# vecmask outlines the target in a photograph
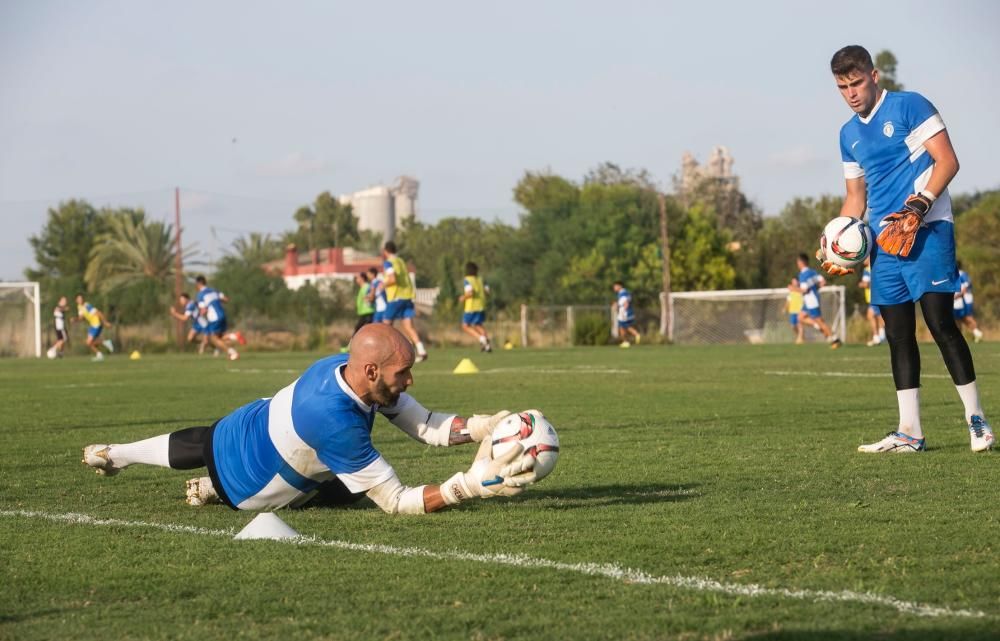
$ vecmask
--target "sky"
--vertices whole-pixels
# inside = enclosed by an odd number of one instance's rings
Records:
[[[293,227],[292,213],[324,191],[344,194],[410,174],[421,182],[416,215],[429,223],[447,216],[472,216],[516,224],[520,213],[511,190],[525,171],[549,171],[577,180],[602,161],[648,170],[667,189],[685,150],[704,162],[715,145],[728,146],[744,192],[771,216],[793,197],[843,193],[838,130],[851,115],[828,73],[830,55],[845,44],[864,44],[872,53],[889,48],[898,58],[897,80],[928,97],[944,116],[962,167],[951,188],[957,193],[1000,187],[1000,168],[991,153],[1000,141],[1000,3],[988,0],[950,3],[766,0],[759,2],[510,1],[506,2],[345,2],[1,0],[0,19],[0,279],[18,280],[34,259],[27,238],[43,229],[48,209],[69,198],[84,198],[96,206],[144,207],[150,218],[173,220],[174,187],[180,187],[185,242],[194,242],[204,261],[219,257],[237,237],[253,230],[276,234]]]

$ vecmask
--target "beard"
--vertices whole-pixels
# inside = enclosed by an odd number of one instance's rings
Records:
[[[394,393],[384,380],[379,379],[375,383],[374,387],[371,391],[371,396],[377,405],[385,407],[392,406],[398,401],[400,395],[399,391]]]

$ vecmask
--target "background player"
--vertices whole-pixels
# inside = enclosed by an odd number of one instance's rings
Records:
[[[624,286],[622,281],[615,281],[612,286],[613,290],[616,294],[617,316],[617,320],[619,335],[622,341],[619,346],[625,347],[629,346],[628,336],[632,336],[638,345],[641,341],[641,336],[634,326],[635,318],[631,295]]]
[[[396,320],[400,321],[404,333],[416,347],[416,361],[421,362],[427,360],[427,352],[414,325],[415,308],[413,304],[414,290],[405,261],[397,255],[397,247],[391,240],[384,244],[382,255],[384,259],[383,271],[384,287],[386,295],[387,307],[383,315],[382,323],[392,325]]]
[[[462,324],[462,329],[479,342],[481,351],[486,352],[492,352],[492,347],[487,333],[484,327],[485,315],[485,299],[488,289],[478,275],[478,267],[476,263],[469,261],[465,267],[465,275],[463,285],[463,293],[458,297],[458,301],[464,304]]]
[[[220,501],[235,509],[271,510],[288,506],[298,507],[315,498],[343,502],[358,498],[362,492],[387,513],[426,514],[471,498],[517,494],[531,478],[531,456],[512,463],[524,449],[519,445],[499,459],[492,459],[491,433],[509,411],[466,419],[453,414],[429,411],[405,391],[412,383],[413,348],[406,338],[391,326],[371,324],[361,328],[352,341],[350,353],[319,359],[299,378],[270,398],[253,401],[207,427],[195,427],[129,444],[95,445],[84,447],[83,462],[102,475],[114,475],[127,466],[138,463],[181,469],[208,467],[210,477],[188,481],[188,502],[195,505]],[[371,442],[371,431],[377,411],[414,439],[430,445],[449,446],[478,441],[482,444],[468,472],[459,472],[440,485],[405,486]]]
[[[942,118],[929,100],[914,92],[888,92],[878,87],[879,75],[867,50],[854,44],[835,52],[830,65],[840,94],[855,114],[841,129],[840,142],[847,191],[840,215],[860,217],[867,211],[878,241],[871,255],[871,301],[880,307],[885,325],[900,416],[898,428],[876,443],[859,446],[861,452],[920,452],[926,448],[919,412],[920,355],[916,337],[915,303],[919,301],[925,322],[938,346],[963,403],[973,452],[992,448],[994,437],[981,408],[971,352],[952,315],[954,294],[958,289],[952,209],[947,187],[960,167]]]
[[[865,344],[870,347],[879,345],[883,343],[885,339],[885,331],[884,324],[879,307],[871,303],[871,281],[870,258],[865,260],[865,265],[860,282],[859,280],[858,286],[864,290],[865,301],[867,305],[866,315],[872,332],[872,338]]]
[[[179,295],[178,301],[181,307],[181,312],[177,312],[173,307],[170,307],[169,312],[172,317],[182,322],[191,321],[191,326],[187,335],[187,342],[198,342],[198,353],[202,354],[208,341],[207,332],[207,321],[204,316],[199,314],[198,306],[186,292]]]
[[[109,339],[99,340],[104,328],[112,326],[101,311],[86,301],[82,293],[78,293],[75,298],[78,315],[73,320],[84,320],[88,324],[86,344],[94,355],[92,361],[102,361],[105,357],[99,346],[103,345],[111,354],[114,350],[113,342]]]
[[[804,343],[804,324],[800,322],[803,306],[803,295],[797,278],[792,278],[788,286],[789,292],[786,297],[786,301],[785,310],[788,315],[788,319],[792,332],[795,336],[795,343],[800,344]]]
[[[376,267],[370,267],[368,271],[370,285],[368,299],[374,308],[372,322],[378,323],[382,323],[387,304],[384,283],[379,271]]]
[[[368,298],[371,287],[367,271],[362,271],[355,275],[354,280],[359,289],[356,296],[356,305],[357,321],[352,335],[357,333],[360,328],[373,321],[374,307]]]
[[[954,316],[959,323],[969,328],[972,332],[976,343],[980,343],[983,337],[983,332],[978,328],[978,324],[974,315],[974,299],[971,279],[966,271],[963,270],[960,262],[957,262],[959,289],[954,296]]]
[[[53,324],[56,340],[47,352],[48,358],[52,359],[62,357],[64,348],[68,338],[65,321],[65,315],[68,305],[68,301],[65,296],[61,296],[53,310]]]
[[[227,320],[223,304],[229,300],[225,295],[208,286],[205,276],[199,275],[195,280],[197,291],[196,299],[200,317],[204,316],[207,323],[205,330],[205,335],[210,343],[216,348],[227,351],[230,361],[239,359],[239,353],[225,342],[224,338],[227,328]]]
[[[831,349],[838,349],[842,343],[839,337],[834,337],[829,327],[822,318],[819,289],[826,284],[824,278],[809,266],[809,257],[804,253],[800,253],[797,258],[797,264],[799,271],[797,278],[800,289],[803,294],[803,310],[800,316],[800,322],[807,324],[819,330],[828,341]]]

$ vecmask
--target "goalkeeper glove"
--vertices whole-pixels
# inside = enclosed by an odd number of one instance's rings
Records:
[[[918,194],[912,195],[907,198],[902,209],[886,216],[880,224],[884,227],[877,238],[878,246],[888,254],[897,255],[904,257],[908,256],[915,242],[917,233],[923,222],[924,217],[932,206],[934,197],[930,192],[925,191]]]
[[[518,443],[498,459],[492,458],[492,444],[490,440],[484,440],[481,445],[472,465],[468,471],[455,474],[440,486],[441,495],[447,504],[452,505],[471,498],[490,498],[494,496],[513,496],[523,491],[523,487],[511,487],[504,484],[507,477],[511,475],[512,465],[525,449]]]
[[[502,420],[511,415],[511,411],[502,410],[494,415],[473,415],[466,420],[466,428],[473,440],[479,442],[488,441],[496,427]]]
[[[855,272],[852,268],[846,268],[838,265],[827,259],[823,249],[821,247],[816,253],[816,257],[821,263],[822,269],[832,276],[841,276]]]

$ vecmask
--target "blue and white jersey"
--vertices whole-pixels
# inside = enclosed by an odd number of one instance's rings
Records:
[[[374,306],[376,312],[384,312],[387,306],[387,302],[384,283],[382,276],[378,276],[372,281],[371,285],[372,289],[376,292],[374,298]]]
[[[618,321],[634,321],[634,311],[632,307],[632,298],[630,293],[623,287],[617,294]]]
[[[967,305],[972,305],[974,302],[973,291],[971,280],[967,272],[959,269],[958,274],[959,291],[961,292],[963,301]]]
[[[201,314],[206,319],[207,323],[213,323],[221,321],[226,318],[225,312],[222,303],[222,295],[214,289],[209,287],[204,287],[197,293],[196,298],[197,304]]]
[[[800,288],[803,293],[803,305],[805,309],[818,309],[820,306],[819,289],[825,282],[821,275],[809,267],[805,267],[799,273],[797,277],[800,284]]]
[[[184,316],[188,318],[192,323],[192,327],[199,328],[203,328],[207,327],[208,322],[204,315],[200,315],[198,305],[195,301],[189,301],[184,310]]]
[[[840,143],[845,179],[864,178],[866,185],[869,223],[877,235],[882,217],[900,209],[909,195],[918,193],[925,188],[933,169],[934,162],[923,144],[946,127],[936,108],[925,98],[914,92],[883,92],[871,113],[864,119],[857,114],[841,127]],[[948,190],[938,196],[925,218],[926,223],[941,220],[953,221],[951,201]]]
[[[343,379],[343,367],[349,358],[345,353],[319,360],[307,369],[301,377],[269,399],[259,399],[240,408],[218,422],[213,433],[213,456],[216,473],[226,495],[234,506],[241,509],[264,510],[284,507],[309,493],[322,482],[337,477],[353,493],[363,492],[395,476],[394,470],[372,445],[371,432],[377,407],[364,404]]]

